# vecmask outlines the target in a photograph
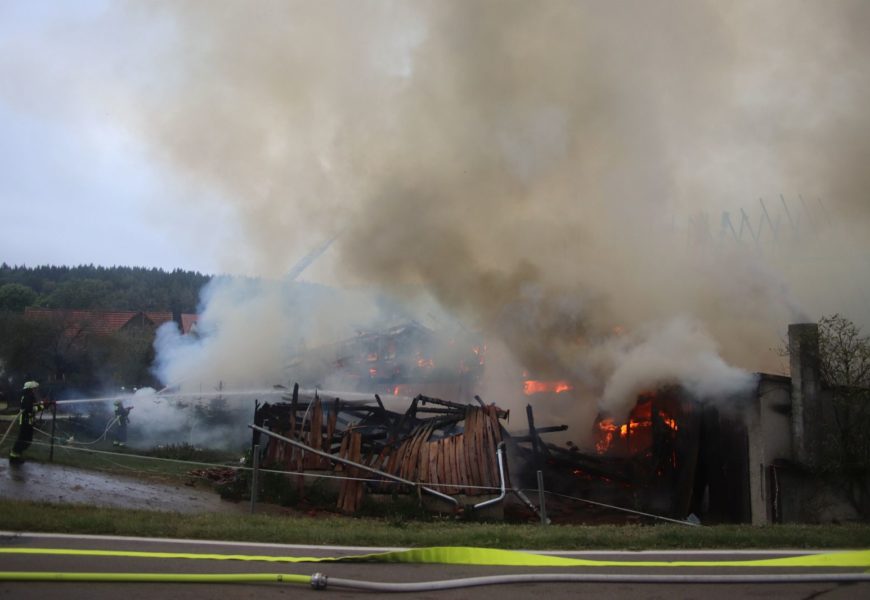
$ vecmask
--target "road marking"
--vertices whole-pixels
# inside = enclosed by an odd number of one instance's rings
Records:
[[[103,535],[85,535],[50,533],[0,531],[0,537],[47,539],[60,539],[177,544],[195,544],[230,547],[257,547],[293,550],[343,552],[381,553],[406,551],[412,549],[407,547],[386,547],[290,544],[190,539]],[[779,557],[800,556],[828,553],[840,553],[850,551],[847,549],[814,549],[792,550],[755,549],[731,550],[724,549],[710,550],[646,550],[632,551],[610,550],[523,550],[517,552],[553,556],[646,556],[650,555],[665,556],[695,556],[762,555]]]

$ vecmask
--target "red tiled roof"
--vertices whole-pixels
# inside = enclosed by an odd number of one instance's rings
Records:
[[[68,335],[75,336],[82,332],[98,335],[107,335],[118,332],[131,324],[139,324],[143,326],[149,326],[155,329],[167,321],[172,321],[172,312],[109,311],[26,308],[24,318],[57,321],[64,324]]]
[[[198,321],[198,314],[183,313],[181,316],[181,324],[182,334],[186,335],[194,328]]]

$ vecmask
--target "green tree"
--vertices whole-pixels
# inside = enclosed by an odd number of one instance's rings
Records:
[[[822,441],[819,465],[821,472],[840,484],[847,493],[852,504],[863,515],[870,516],[870,337],[862,335],[860,328],[848,319],[838,314],[821,318],[819,322],[819,360],[821,375],[830,397],[830,412],[833,421]]]
[[[150,371],[154,358],[153,333],[149,330],[120,331],[112,335],[92,340],[89,350],[93,363],[98,366],[97,373],[101,382],[112,387],[138,387],[153,386],[157,383]]]
[[[70,361],[65,350],[63,323],[47,320],[30,320],[19,314],[5,313],[0,319],[0,356],[7,371],[20,378],[26,376],[45,381],[51,379],[63,378],[67,370],[66,366]]]
[[[69,280],[60,284],[48,295],[45,301],[45,306],[49,308],[70,309],[103,309],[108,307],[107,300],[112,288],[111,284],[105,281],[94,279]]]
[[[0,310],[19,312],[23,312],[25,308],[34,304],[38,296],[34,290],[27,286],[17,283],[7,283],[0,286]]]

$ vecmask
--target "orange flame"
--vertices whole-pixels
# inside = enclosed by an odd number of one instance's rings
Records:
[[[603,419],[597,423],[597,439],[595,447],[598,454],[606,454],[618,440],[627,444],[630,452],[636,452],[643,449],[644,445],[649,442],[653,426],[652,402],[648,401],[639,404],[633,409],[627,422],[617,426],[611,418]],[[677,432],[679,427],[676,421],[662,409],[657,412],[658,420],[673,432]]]
[[[604,419],[598,423],[599,438],[595,445],[596,451],[600,454],[604,454],[609,449],[613,442],[614,437],[620,428],[615,425],[612,419]]]
[[[572,390],[573,386],[568,381],[551,381],[525,380],[523,390],[525,395],[530,395],[549,392],[557,394]]]

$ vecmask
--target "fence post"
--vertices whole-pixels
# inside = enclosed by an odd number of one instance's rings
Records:
[[[251,514],[255,514],[255,508],[257,500],[258,490],[258,475],[259,467],[260,447],[258,443],[254,448],[252,458],[253,463],[251,487],[251,506],[250,510]]]
[[[541,470],[537,470],[537,484],[539,496],[539,508],[541,523],[542,525],[546,525],[550,522],[547,516],[545,501],[545,494],[543,482],[543,474]]]
[[[49,461],[53,463],[53,458],[55,442],[55,436],[56,418],[57,406],[56,402],[52,402],[52,418],[51,435],[50,448]]]

